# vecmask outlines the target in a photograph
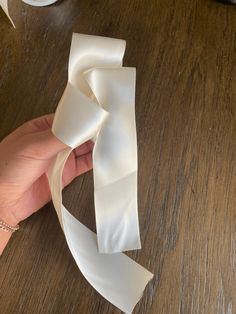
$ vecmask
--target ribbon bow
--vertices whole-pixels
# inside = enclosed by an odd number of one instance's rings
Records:
[[[52,128],[53,134],[69,147],[57,155],[49,171],[48,176],[53,202],[70,250],[78,266],[85,277],[94,288],[106,299],[126,313],[131,313],[134,307],[141,297],[146,284],[154,276],[148,271],[121,252],[141,248],[140,242],[137,205],[137,151],[135,117],[135,68],[122,67],[122,61],[125,49],[125,41],[116,39],[78,34],[73,34],[69,62],[69,76],[68,83],[58,106]],[[65,163],[72,150],[92,138],[95,143],[93,154],[94,178],[94,191],[97,235],[82,224],[73,216],[68,211],[62,204],[62,174]],[[0,0],[0,4],[14,26],[8,11],[7,0]],[[39,5],[51,4],[57,0],[38,0]],[[34,2],[30,0],[22,0],[27,3]]]
[[[126,313],[131,313],[135,305],[139,300],[146,285],[152,277],[151,273],[120,252],[128,250],[140,248],[140,243],[137,208],[137,151],[134,102],[135,98],[135,68],[122,67],[122,61],[125,48],[125,41],[110,38],[77,34],[73,34],[69,62],[69,77],[67,86],[57,108],[52,129],[55,136],[70,147],[58,154],[49,172],[49,181],[52,194],[52,199],[69,247],[76,262],[84,276],[97,291],[109,301]],[[92,138],[95,142],[93,154],[94,176],[94,189],[97,236],[69,213],[62,203],[62,188],[61,181],[63,169],[66,161],[72,149]]]

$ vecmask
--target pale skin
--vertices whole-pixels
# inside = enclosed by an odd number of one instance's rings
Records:
[[[0,218],[10,225],[15,226],[41,208],[51,200],[51,195],[46,174],[51,162],[58,152],[64,150],[67,146],[60,141],[52,134],[51,129],[54,115],[47,115],[27,122],[10,134],[0,142]],[[66,163],[63,174],[63,186],[67,185],[77,176],[88,171],[92,168],[92,155],[93,143],[90,141],[73,150]],[[0,256],[11,236],[11,234],[0,229]]]

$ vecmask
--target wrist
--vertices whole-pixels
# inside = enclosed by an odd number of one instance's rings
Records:
[[[5,207],[6,208],[0,207],[0,219],[2,220],[6,223],[13,227],[14,227],[19,224],[20,221],[18,220],[10,209]]]
[[[6,232],[0,229],[0,255],[1,257],[2,253],[10,239],[12,235],[12,233],[10,232]]]

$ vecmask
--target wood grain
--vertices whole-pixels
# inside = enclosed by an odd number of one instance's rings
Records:
[[[48,8],[34,8],[12,0],[10,4],[10,10],[17,28],[13,29],[1,11],[0,16],[0,132],[1,139],[26,120],[54,111],[66,85],[69,50],[72,32],[76,32],[122,38],[127,39],[127,48],[124,65],[137,67],[137,85],[136,108],[139,149],[139,207],[142,242],[143,249],[129,255],[154,273],[155,277],[146,290],[143,298],[134,310],[135,314],[236,314],[236,115],[236,6],[226,6],[218,2],[207,0],[180,0],[174,1],[146,0],[66,0]],[[22,224],[22,228],[12,239],[0,260],[0,312],[4,314],[73,313],[90,314],[121,313],[117,309],[104,300],[85,280],[76,266],[68,249],[52,206],[51,203]],[[94,230],[93,186],[91,173],[77,179],[64,193],[65,203],[80,220]]]

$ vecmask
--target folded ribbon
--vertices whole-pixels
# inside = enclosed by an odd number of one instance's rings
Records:
[[[122,61],[125,48],[125,41],[110,38],[77,34],[73,34],[69,62],[69,74],[68,83],[57,109],[52,129],[55,136],[70,147],[58,154],[50,169],[48,176],[54,205],[69,247],[76,262],[85,277],[95,289],[109,301],[126,313],[131,313],[135,305],[139,300],[146,285],[152,277],[151,273],[122,253],[122,251],[140,248],[140,243],[137,208],[137,151],[134,102],[135,98],[135,68],[122,67]],[[62,203],[62,187],[61,182],[63,169],[66,161],[72,149],[92,138],[95,142],[93,154],[94,176],[94,190],[97,236],[69,213]]]
[[[141,248],[140,242],[137,205],[137,151],[135,117],[135,68],[122,67],[122,62],[125,49],[125,41],[103,37],[73,34],[69,62],[69,73],[68,83],[57,109],[52,129],[53,134],[69,147],[57,155],[49,171],[48,176],[53,201],[58,217],[69,247],[74,258],[82,273],[94,288],[109,301],[126,313],[130,313],[139,300],[146,285],[153,275],[121,252]],[[94,191],[96,222],[97,236],[69,213],[62,203],[62,174],[65,163],[72,150],[92,138],[95,143],[93,154],[94,176]],[[47,5],[57,1],[55,0],[21,0],[32,5]],[[8,11],[7,0],[0,0],[0,4],[14,26]]]

